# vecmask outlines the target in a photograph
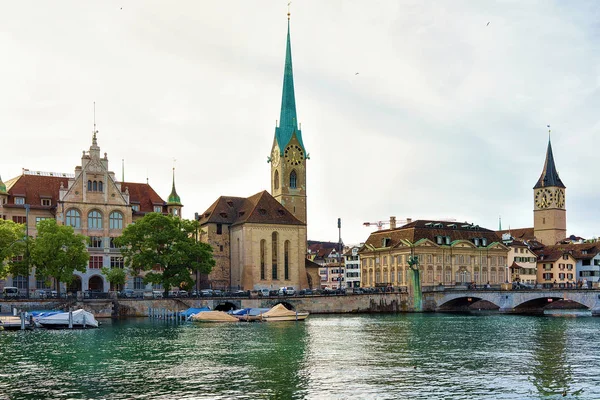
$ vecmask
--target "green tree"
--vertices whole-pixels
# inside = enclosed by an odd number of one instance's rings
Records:
[[[72,281],[74,271],[86,272],[89,255],[87,251],[87,237],[79,234],[75,234],[73,228],[69,226],[58,225],[54,219],[47,219],[39,222],[37,226],[37,237],[30,240],[30,256],[31,264],[36,266],[36,275],[39,277],[49,277],[55,280],[57,291],[60,295],[60,282],[69,283]]]
[[[103,276],[104,274],[106,278],[110,283],[112,288],[118,288],[120,285],[121,287],[126,283],[127,274],[124,268],[112,268],[104,267],[101,269]]]
[[[16,223],[12,221],[0,219],[0,279],[5,278],[7,274],[29,275],[28,271],[23,270],[25,262],[12,260],[18,256],[23,256],[25,252],[26,241],[25,236],[25,229],[24,225]]]
[[[114,241],[120,247],[126,263],[134,272],[147,271],[144,279],[145,283],[162,284],[166,294],[171,287],[193,287],[192,274],[198,272],[207,274],[211,271],[215,264],[212,254],[212,247],[205,243],[199,243],[196,239],[196,221],[182,220],[169,215],[164,215],[157,213],[150,213],[124,229],[123,234]]]

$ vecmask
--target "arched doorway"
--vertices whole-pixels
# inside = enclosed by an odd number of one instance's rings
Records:
[[[72,281],[68,284],[67,288],[67,292],[69,292],[75,294],[80,291],[82,290],[82,282],[80,277],[76,275],[74,275]]]
[[[88,287],[90,291],[99,292],[104,292],[104,283],[103,279],[99,276],[95,275],[89,278]]]

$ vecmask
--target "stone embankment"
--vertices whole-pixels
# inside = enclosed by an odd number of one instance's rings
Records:
[[[336,296],[300,296],[255,298],[214,298],[136,299],[106,299],[60,300],[53,299],[43,300],[24,300],[0,301],[0,313],[10,313],[13,307],[23,311],[34,310],[65,310],[82,308],[93,313],[98,318],[123,317],[138,317],[147,316],[149,309],[162,309],[172,311],[180,311],[192,307],[202,307],[207,306],[212,309],[223,308],[229,309],[233,308],[237,309],[249,307],[271,307],[279,303],[286,303],[295,310],[302,311],[308,311],[313,314],[373,313],[411,312],[406,293],[344,295]]]

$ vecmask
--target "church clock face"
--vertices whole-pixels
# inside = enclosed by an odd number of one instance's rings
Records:
[[[280,152],[278,148],[279,147],[274,147],[272,155],[271,160],[273,167],[277,167],[279,165],[280,161]]]
[[[294,166],[301,164],[304,158],[304,155],[302,150],[300,146],[296,145],[290,145],[285,149],[284,156],[287,163]]]
[[[565,200],[564,191],[559,189],[556,193],[556,203],[559,208],[564,208],[565,204]]]
[[[536,193],[535,198],[535,204],[537,207],[542,209],[547,208],[552,204],[553,200],[553,192],[548,189],[541,189]]]

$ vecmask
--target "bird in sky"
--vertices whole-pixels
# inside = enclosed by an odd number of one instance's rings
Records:
[[[486,26],[489,26],[490,22],[487,22]]]

